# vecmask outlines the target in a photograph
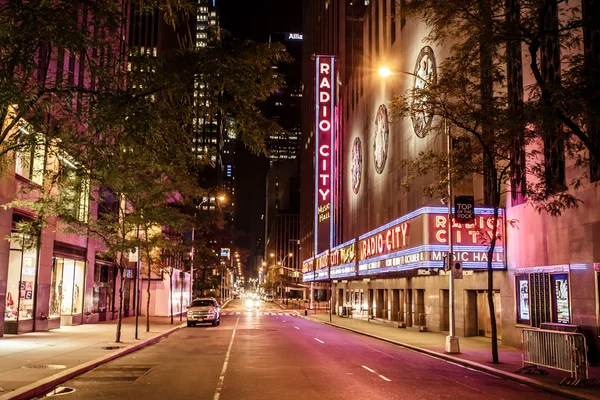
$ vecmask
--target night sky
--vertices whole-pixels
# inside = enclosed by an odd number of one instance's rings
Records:
[[[221,27],[229,31],[235,39],[248,39],[260,42],[268,42],[269,34],[277,32],[302,32],[302,0],[216,0],[219,10]],[[263,238],[261,242],[264,247],[264,227],[262,216],[265,212],[265,190],[266,176],[268,169],[268,160],[263,156],[257,156],[247,151],[241,143],[236,147],[235,220],[235,228],[247,234],[237,244],[249,249],[250,257],[244,274],[248,277],[257,277],[257,269],[259,265],[255,265],[252,258],[258,238]]]
[[[232,33],[234,37],[242,39],[249,39],[257,41],[267,42],[269,34],[275,32],[302,32],[302,0],[217,0],[219,7],[221,26]]]

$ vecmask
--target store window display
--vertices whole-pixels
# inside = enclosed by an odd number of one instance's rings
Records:
[[[10,253],[9,260],[5,314],[5,322],[17,322],[34,318],[35,285],[37,269],[37,248],[26,248],[24,245],[24,237],[14,234],[10,241]]]
[[[83,290],[85,267],[85,262],[83,261],[59,257],[55,257],[52,270],[51,285],[50,308],[50,317],[56,317],[63,315],[72,315],[82,313],[83,305]]]

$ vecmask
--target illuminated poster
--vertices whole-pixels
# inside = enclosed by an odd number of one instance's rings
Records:
[[[529,283],[527,279],[522,279],[518,281],[518,290],[519,312],[519,320],[524,321],[530,321],[530,313],[529,290]]]
[[[568,288],[568,280],[567,275],[561,275],[555,275],[553,278],[554,284],[555,306],[556,320],[555,322],[568,324],[570,321],[569,303]]]
[[[334,146],[333,147],[335,120],[335,60],[333,55],[316,55],[316,86],[315,91],[316,95],[315,120],[316,142],[315,173],[315,254],[319,254],[332,247],[333,237],[332,221],[333,187],[333,168]]]

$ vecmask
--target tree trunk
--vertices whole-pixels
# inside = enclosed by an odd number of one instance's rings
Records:
[[[205,280],[207,267],[205,266],[204,265],[202,270],[201,287],[201,296],[204,296],[205,294]]]
[[[491,123],[494,111],[493,98],[494,83],[493,76],[493,52],[495,44],[493,32],[493,22],[491,0],[479,0],[481,19],[481,25],[479,34],[480,58],[480,78],[481,108],[483,116],[482,127],[482,138],[491,150],[484,153],[484,196],[486,205],[493,205],[495,222],[497,219],[498,213],[499,193],[497,187],[498,177],[492,154],[495,148],[494,132]],[[497,329],[495,316],[493,279],[493,270],[492,265],[497,229],[495,223],[489,251],[487,267],[488,275],[488,301],[492,340],[492,363],[498,363]]]
[[[148,261],[148,274],[147,293],[146,316],[146,332],[150,332],[150,313],[151,285],[151,281],[152,261],[149,248],[146,245],[146,250]],[[146,244],[148,244],[148,230],[146,227],[145,232],[145,236]],[[139,256],[141,257],[141,253]]]
[[[151,282],[150,276],[151,270],[149,266],[148,270],[148,274],[147,293],[146,316],[146,332],[150,332],[150,310]]]
[[[172,324],[174,323],[173,312],[173,288],[172,279],[173,271],[171,266],[171,273],[169,274],[170,286],[170,323]]]
[[[493,274],[493,258],[496,242],[498,224],[499,204],[499,198],[497,190],[495,194],[496,199],[495,199],[493,219],[494,223],[492,231],[492,236],[490,246],[488,252],[487,270],[488,272],[488,302],[490,313],[490,319],[492,339],[492,362],[496,364],[499,363],[497,329],[497,323],[495,315],[494,293]]]
[[[123,275],[125,271],[123,268],[120,268],[120,277],[119,298],[118,317],[117,321],[116,330],[116,338],[115,342],[119,343],[121,340],[121,332],[123,313],[124,292],[124,288],[125,280]]]

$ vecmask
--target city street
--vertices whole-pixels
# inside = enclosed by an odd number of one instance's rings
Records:
[[[103,365],[62,385],[76,390],[64,397],[75,399],[110,399],[133,398],[156,399],[283,399],[317,398],[328,399],[417,399],[445,398],[476,399],[486,398],[503,399],[561,398],[542,391],[450,363],[374,339],[301,318],[296,311],[283,310],[275,303],[262,302],[258,310],[248,311],[243,305],[243,300],[234,300],[223,309],[220,327],[209,325],[180,329],[158,343]]]

